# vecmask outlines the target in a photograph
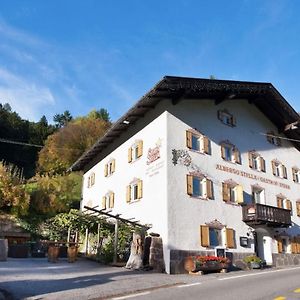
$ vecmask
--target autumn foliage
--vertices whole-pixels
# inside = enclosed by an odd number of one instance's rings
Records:
[[[110,125],[110,123],[102,119],[94,118],[80,118],[70,122],[67,125],[48,137],[45,143],[44,148],[40,151],[38,161],[38,171],[42,173],[61,173],[65,171],[106,132]]]
[[[2,162],[0,162],[0,210],[2,210],[11,213],[15,213],[21,215],[26,214],[28,207],[30,199],[30,195],[25,191],[25,187],[23,179],[19,170],[11,165],[6,165]]]

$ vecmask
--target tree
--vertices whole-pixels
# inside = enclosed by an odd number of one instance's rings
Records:
[[[30,195],[30,202],[29,209],[31,215],[43,215],[46,217],[53,216],[58,213],[64,212],[68,212],[71,208],[75,207],[79,207],[81,196],[82,176],[78,173],[69,173],[71,174],[51,176],[47,175],[43,176],[38,175],[31,179],[29,183],[26,186],[26,190]]]
[[[44,148],[40,151],[38,161],[38,171],[42,173],[50,172],[51,174],[64,172],[86,151],[101,137],[102,137],[111,124],[106,122],[101,119],[87,118],[79,118],[70,122],[66,126],[61,128],[56,132],[47,138]]]
[[[90,118],[96,119],[100,119],[109,123],[111,122],[110,118],[109,113],[106,109],[102,108],[99,110],[93,110],[89,113],[87,117]]]
[[[6,165],[2,162],[0,162],[0,210],[10,213],[18,215],[25,215],[27,212],[30,197],[28,193],[26,192],[23,178],[20,170],[16,167],[12,165]]]
[[[34,144],[43,145],[45,140],[50,133],[53,133],[54,127],[48,124],[47,119],[43,116],[39,122],[30,122],[21,118],[16,112],[12,111],[9,104],[0,105],[0,138],[7,140],[9,142],[1,143],[0,150],[0,159],[17,166],[24,171],[25,179],[33,176],[35,172],[36,163],[38,151],[38,148],[30,146],[24,146],[12,143],[15,142],[13,141]]]
[[[61,128],[67,125],[73,118],[71,114],[67,109],[63,114],[55,114],[53,118],[53,120],[56,124],[54,125],[58,128]]]

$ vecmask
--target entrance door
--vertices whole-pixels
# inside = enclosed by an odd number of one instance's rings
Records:
[[[258,256],[262,259],[266,261],[267,265],[272,265],[273,262],[272,257],[272,239],[268,232],[266,230],[260,231],[258,229],[257,234],[257,250]]]

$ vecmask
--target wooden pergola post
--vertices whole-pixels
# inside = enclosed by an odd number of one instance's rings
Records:
[[[114,250],[113,263],[116,264],[117,262],[117,255],[118,239],[119,220],[117,219],[116,218],[115,226],[115,230],[114,245]]]
[[[88,228],[86,228],[85,243],[85,254],[88,255],[88,244],[89,232]]]

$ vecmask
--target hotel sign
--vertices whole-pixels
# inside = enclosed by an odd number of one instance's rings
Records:
[[[219,170],[229,173],[248,178],[258,181],[276,186],[278,186],[286,189],[290,189],[290,186],[287,184],[283,183],[273,180],[271,180],[262,176],[261,176],[243,171],[230,167],[224,166],[225,165],[216,164],[216,169]]]

